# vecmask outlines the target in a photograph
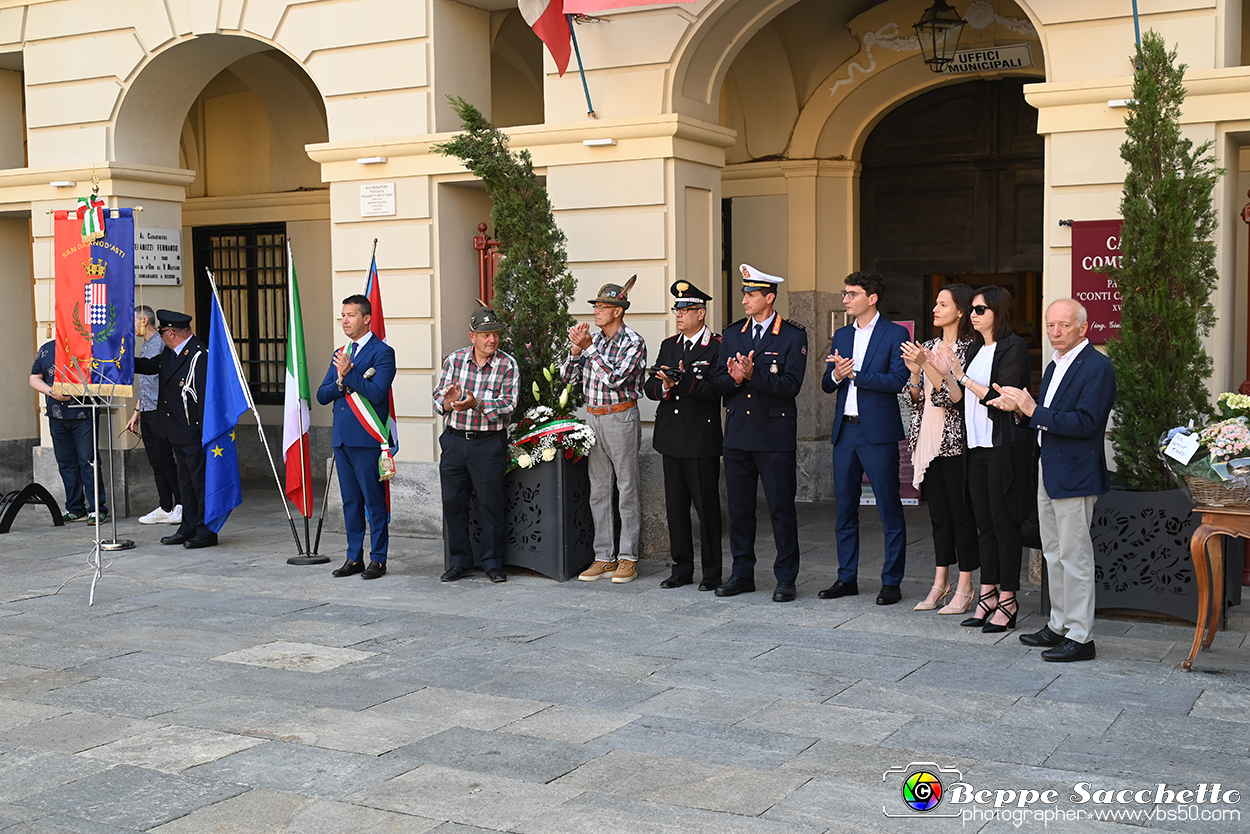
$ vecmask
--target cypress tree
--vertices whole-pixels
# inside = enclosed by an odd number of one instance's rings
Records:
[[[468,170],[481,179],[492,202],[491,219],[503,258],[495,275],[493,308],[507,326],[500,346],[517,360],[520,373],[520,394],[516,418],[534,405],[533,384],[536,380],[545,391],[552,388],[543,377],[542,369],[562,360],[568,351],[568,330],[575,322],[567,310],[577,285],[566,264],[566,238],[555,222],[549,197],[534,171],[529,151],[514,153],[508,149],[508,137],[470,103],[458,97],[449,97],[453,108],[462,121],[463,132],[431,149],[438,153],[458,158]]]
[[[1211,410],[1205,382],[1214,367],[1202,341],[1217,320],[1210,298],[1217,282],[1214,235],[1217,225],[1212,190],[1223,171],[1216,167],[1210,140],[1197,146],[1181,134],[1179,120],[1185,95],[1184,64],[1176,64],[1177,50],[1168,51],[1162,35],[1150,30],[1142,38],[1126,122],[1127,138],[1120,151],[1128,166],[1120,209],[1123,220],[1120,264],[1109,270],[1123,298],[1120,337],[1108,342],[1108,353],[1116,372],[1118,395],[1111,432],[1119,481],[1129,490],[1161,490],[1170,487],[1168,473],[1157,453],[1162,432],[1206,415]]]

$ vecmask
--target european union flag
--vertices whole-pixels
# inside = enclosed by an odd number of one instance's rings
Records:
[[[206,463],[205,518],[207,526],[215,532],[219,532],[233,509],[241,503],[241,487],[235,434],[239,419],[249,409],[250,401],[236,362],[232,341],[220,304],[214,291],[207,367],[202,432]]]

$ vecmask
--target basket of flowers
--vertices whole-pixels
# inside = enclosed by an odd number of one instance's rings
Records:
[[[560,380],[559,368],[554,364],[541,370],[547,384],[546,389],[535,380],[532,385],[532,393],[537,404],[526,411],[522,418],[509,427],[509,472],[519,468],[526,469],[551,461],[560,455],[574,463],[587,455],[596,442],[595,434],[588,425],[573,415],[571,405],[571,387]]]
[[[1217,418],[1200,428],[1176,427],[1164,433],[1160,439],[1160,455],[1197,504],[1216,507],[1250,505],[1250,396],[1227,392],[1220,394],[1216,404]]]

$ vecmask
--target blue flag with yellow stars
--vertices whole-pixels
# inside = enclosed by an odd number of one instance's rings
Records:
[[[202,435],[206,460],[206,477],[204,514],[206,525],[214,532],[220,532],[232,510],[241,503],[241,484],[235,435],[239,419],[249,408],[250,401],[236,362],[232,340],[218,299],[214,291],[209,344],[203,414]]]

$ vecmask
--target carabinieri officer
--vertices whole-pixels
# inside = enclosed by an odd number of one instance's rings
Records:
[[[158,398],[153,423],[155,431],[172,445],[183,508],[182,522],[175,533],[161,538],[162,544],[198,548],[213,546],[218,543],[217,534],[207,527],[204,517],[206,462],[202,439],[203,399],[206,393],[207,347],[190,329],[191,317],[183,313],[162,309],[157,311],[157,330],[165,346],[157,357],[147,358],[136,357],[133,363],[137,374],[159,374]]]
[[[742,263],[742,305],[748,316],[728,326],[723,336],[715,377],[716,390],[724,397],[727,412],[723,450],[733,563],[731,579],[715,591],[717,596],[731,596],[754,591],[757,483],[762,483],[769,510],[777,552],[773,566],[777,585],[772,599],[777,602],[794,601],[799,558],[795,501],[797,490],[797,397],[805,377],[808,335],[802,326],[784,319],[774,311],[777,286],[785,280]]]
[[[722,340],[705,325],[706,303],[712,297],[686,281],[677,281],[671,286],[678,333],[662,341],[653,372],[644,385],[647,398],[658,401],[652,445],[662,455],[668,528],[673,569],[672,575],[660,583],[662,588],[676,588],[693,582],[694,565],[693,538],[690,511],[692,503],[700,521],[702,574],[699,591],[711,591],[722,583],[721,514],[719,487],[722,443],[721,400],[713,381]]]

